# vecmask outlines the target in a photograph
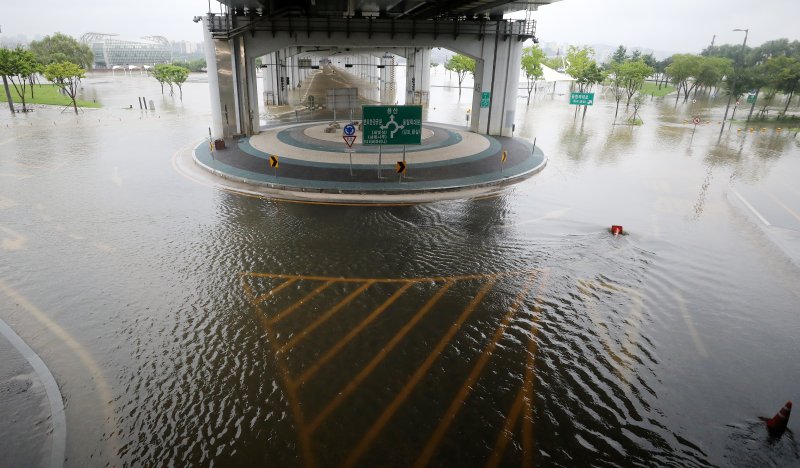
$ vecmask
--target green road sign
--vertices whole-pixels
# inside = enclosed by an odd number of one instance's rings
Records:
[[[490,103],[491,96],[491,92],[486,91],[488,92],[482,92],[481,95],[481,100],[480,107],[483,108],[488,108]]]
[[[746,102],[749,103],[755,103],[756,99],[756,96],[753,94],[748,94]]]
[[[363,106],[363,133],[362,140],[364,145],[421,145],[422,107],[418,105],[402,105],[400,106]]]
[[[570,105],[578,105],[589,106],[593,105],[594,97],[594,93],[570,93]]]

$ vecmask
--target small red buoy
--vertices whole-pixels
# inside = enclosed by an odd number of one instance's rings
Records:
[[[784,406],[774,417],[768,420],[766,424],[768,432],[771,437],[780,437],[786,430],[793,402],[789,401]]]
[[[623,227],[620,225],[612,225],[611,228],[611,233],[616,236],[617,235],[623,234]]]

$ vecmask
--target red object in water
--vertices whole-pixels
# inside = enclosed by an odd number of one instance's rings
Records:
[[[766,424],[768,432],[771,437],[780,437],[786,430],[793,402],[789,401],[784,406],[774,417],[768,420]]]
[[[612,224],[611,229],[612,234],[616,236],[617,235],[623,234],[623,227],[620,225],[613,225]]]

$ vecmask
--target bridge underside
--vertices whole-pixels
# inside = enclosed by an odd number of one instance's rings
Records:
[[[480,1],[467,2],[373,1],[321,1],[301,2],[242,0],[221,1],[220,14],[209,12],[203,19],[212,107],[212,131],[216,137],[259,133],[258,102],[260,98],[278,105],[285,104],[286,88],[297,86],[328,56],[345,57],[358,74],[386,86],[390,83],[387,60],[394,54],[407,60],[406,101],[423,103],[429,89],[430,48],[441,47],[472,57],[476,61],[470,128],[476,133],[511,136],[519,82],[520,59],[524,40],[535,39],[535,23],[528,14],[520,20],[503,19],[503,13],[522,9],[529,12],[538,6],[558,0],[541,0],[534,2]],[[265,96],[258,96],[256,77],[256,58],[263,58]]]

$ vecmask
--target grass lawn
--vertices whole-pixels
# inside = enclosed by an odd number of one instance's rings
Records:
[[[662,97],[675,91],[674,87],[670,85],[662,86],[660,90],[657,84],[649,82],[645,82],[642,87],[640,93],[644,95],[652,95],[656,97]]]
[[[60,94],[58,89],[55,85],[49,84],[34,85],[33,91],[35,99],[30,99],[30,86],[26,87],[26,104],[42,104],[64,106],[71,105],[71,99],[67,96]],[[102,107],[99,103],[89,101],[76,100],[79,107],[96,108]],[[9,82],[9,90],[15,105],[21,107],[21,100]],[[5,92],[0,89],[0,102],[6,102],[7,100]]]

